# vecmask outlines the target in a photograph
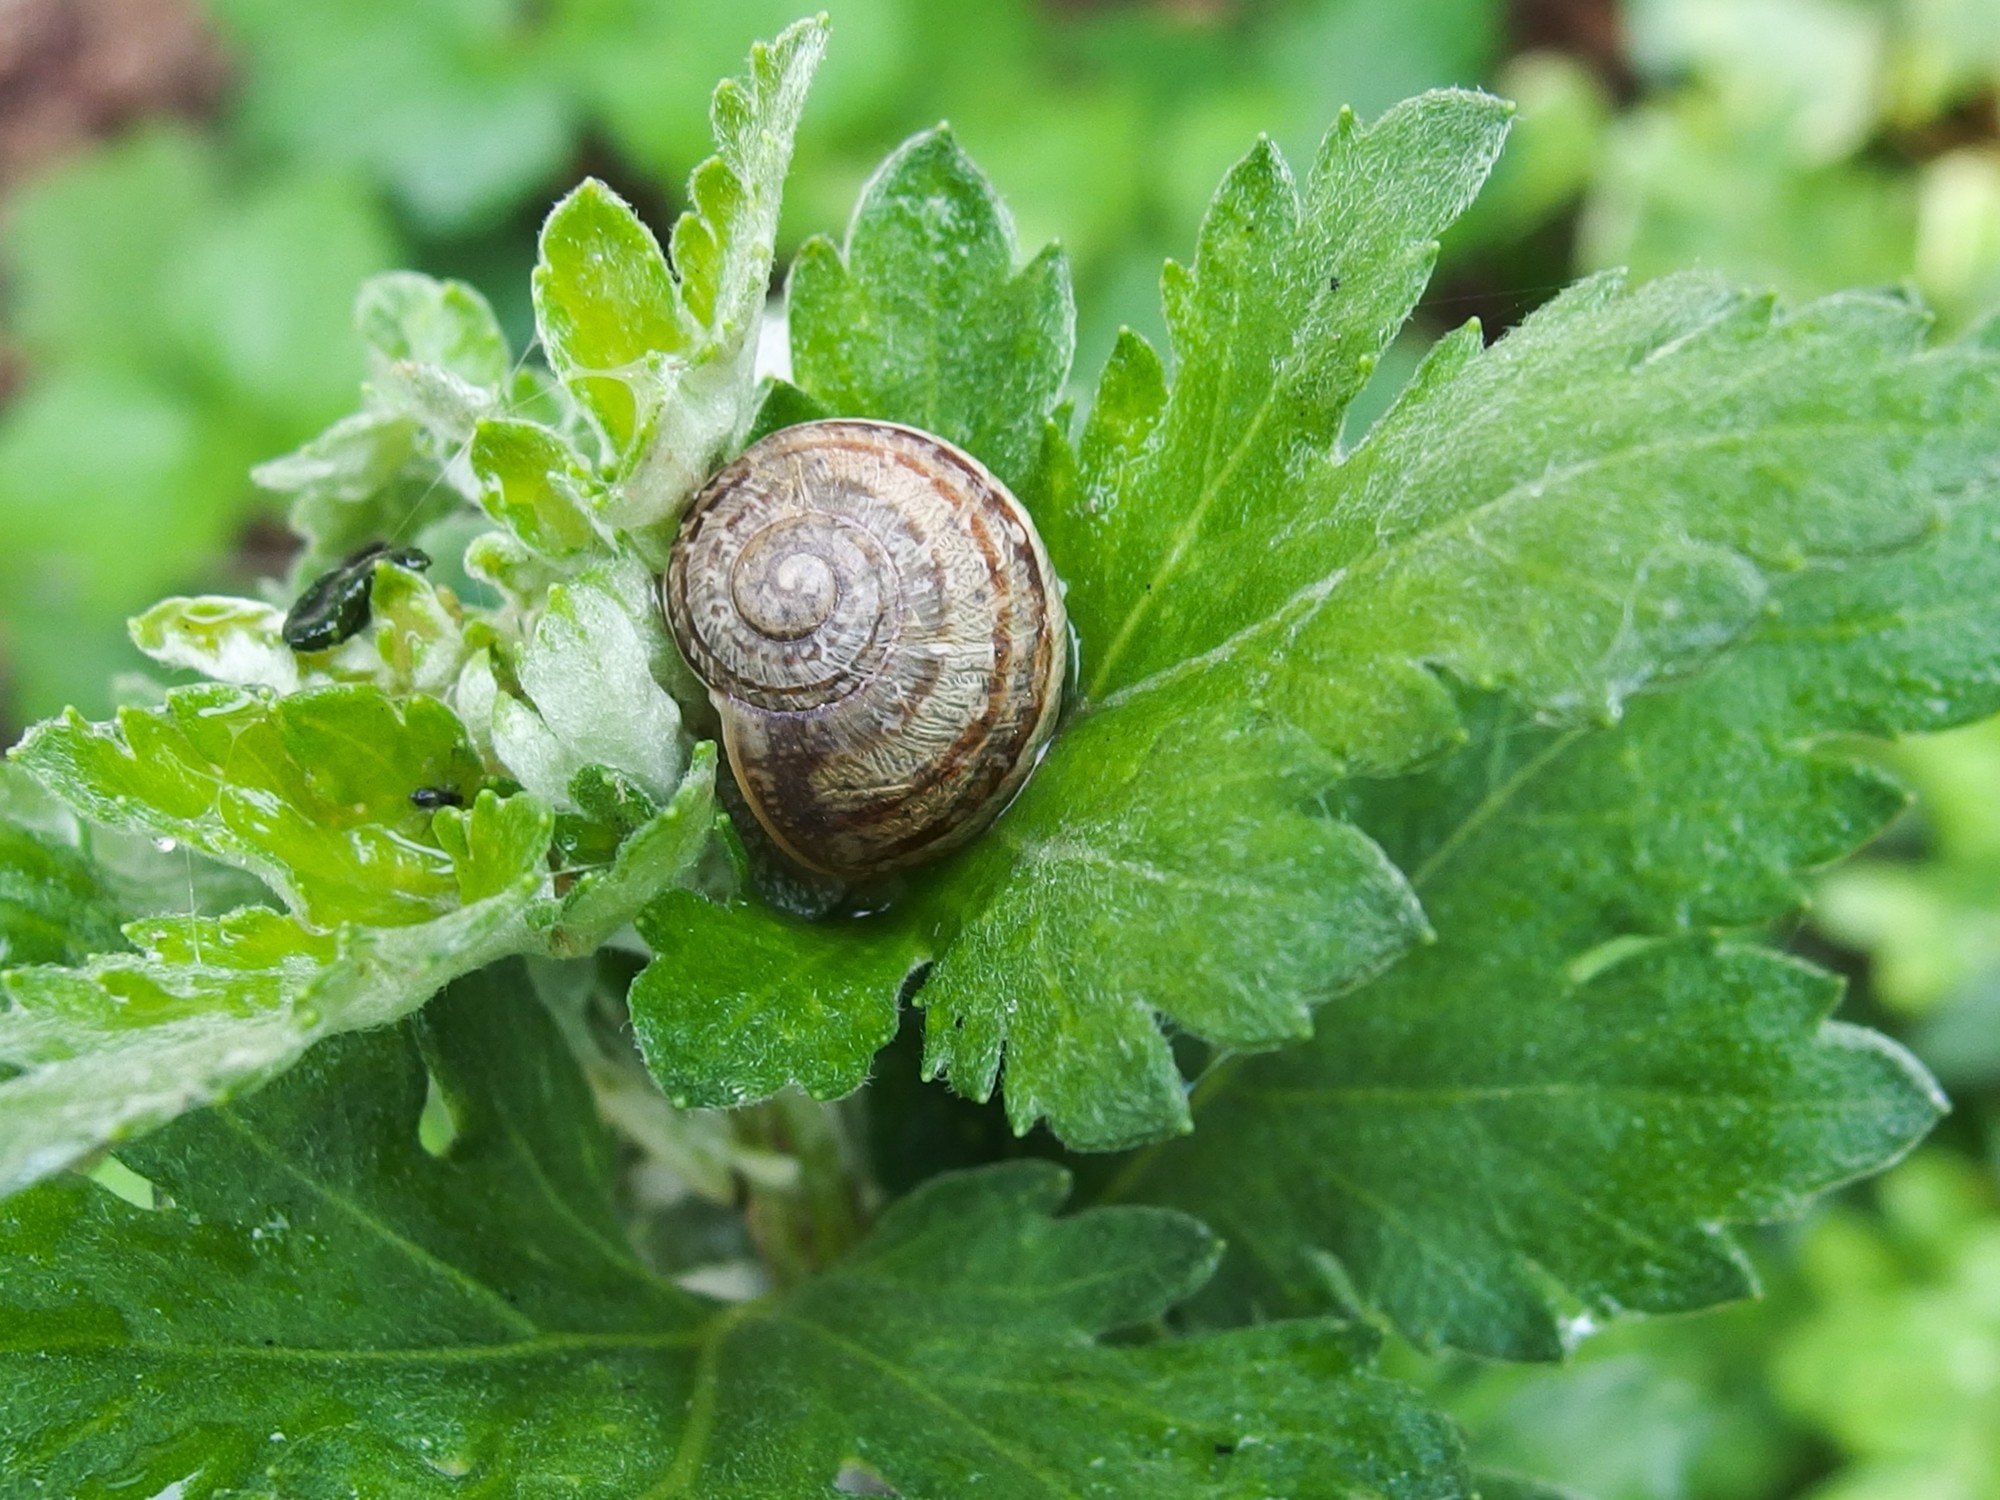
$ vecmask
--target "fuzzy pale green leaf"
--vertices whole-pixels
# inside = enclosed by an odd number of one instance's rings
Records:
[[[627,803],[615,855],[609,864],[575,874],[575,884],[561,894],[546,944],[554,955],[587,954],[641,914],[642,908],[685,879],[709,841],[714,815],[717,754],[713,741],[697,745],[682,781],[666,804],[655,806],[642,790],[595,766],[579,774]],[[573,791],[587,812],[595,811],[590,793],[573,784]]]
[[[671,267],[654,236],[624,201],[602,183],[589,180],[557,205],[544,226],[534,288],[538,328],[551,365],[602,431],[619,484],[604,496],[603,515],[616,526],[644,530],[668,518],[742,439],[754,413],[754,366],[758,326],[771,271],[781,191],[806,91],[827,42],[824,18],[796,23],[773,42],[753,47],[745,77],[726,81],[716,89],[711,112],[718,153],[695,169],[687,189],[691,206],[673,228]]]
[[[475,431],[469,458],[482,483],[481,503],[487,514],[535,551],[551,557],[567,557],[589,548],[598,540],[590,518],[595,484],[578,454],[555,433],[537,422],[499,417],[481,422]]]
[[[489,304],[475,288],[459,280],[440,280],[414,272],[398,271],[371,278],[357,297],[354,321],[368,351],[372,376],[377,380],[397,365],[423,365],[445,372],[468,386],[497,396],[509,381],[511,357],[505,336]]]
[[[105,1147],[166,1123],[187,1110],[262,1084],[294,1064],[320,1037],[382,1025],[408,1015],[451,979],[530,945],[525,914],[543,883],[549,814],[530,799],[500,800],[486,792],[470,810],[448,810],[466,904],[430,921],[397,927],[352,927],[321,933],[275,911],[251,907],[222,917],[156,917],[127,926],[134,951],[101,954],[72,968],[26,967],[0,974],[0,1068],[0,1195],[14,1192]]]
[[[84,818],[199,851],[262,877],[294,905],[297,917],[254,909],[218,919],[188,913],[127,928],[138,952],[86,952],[123,946],[107,914],[92,919],[57,879],[77,858],[58,848],[22,870],[41,882],[18,902],[24,960],[68,960],[74,967],[15,968],[0,978],[9,1002],[0,1019],[0,1152],[0,1193],[10,1192],[96,1149],[277,1075],[323,1035],[404,1017],[452,978],[512,954],[568,956],[592,951],[696,865],[712,826],[714,751],[706,746],[659,800],[631,785],[628,816],[614,820],[588,853],[550,870],[555,821],[539,799],[476,790],[485,772],[451,713],[429,698],[393,703],[374,688],[316,688],[279,699],[220,686],[177,689],[161,709],[127,711],[115,725],[71,719],[37,729],[16,757]],[[456,792],[468,805],[425,809],[411,799],[416,789]],[[49,952],[55,920],[71,922],[67,947]],[[0,880],[0,934],[15,921]]]
[[[436,442],[416,418],[404,412],[367,410],[343,418],[296,451],[258,466],[251,475],[261,487],[290,498],[290,526],[306,543],[294,567],[294,582],[301,587],[357,550],[390,536],[413,535],[460,509],[470,497],[451,482],[440,482],[447,469]]]
[[[486,774],[456,718],[439,703],[418,697],[398,704],[371,687],[331,687],[284,697],[217,684],[175,689],[160,708],[123,710],[114,723],[92,724],[75,714],[33,728],[12,756],[82,816],[109,826],[183,842],[267,880],[302,916],[322,926],[351,921],[383,926],[426,920],[458,903],[452,862],[430,835],[431,814],[411,804],[411,793],[424,787],[447,787],[469,797]]]

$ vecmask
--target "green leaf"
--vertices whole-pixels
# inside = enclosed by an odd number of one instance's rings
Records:
[[[951,895],[973,894],[972,907],[917,997],[927,1012],[924,1070],[977,1099],[991,1095],[1005,1059],[1008,1119],[1021,1134],[1044,1115],[1064,1142],[1084,1150],[1116,1150],[1189,1128],[1184,1084],[1160,1028],[1161,1020],[1224,1046],[1266,1049],[1310,1034],[1310,1005],[1381,970],[1425,931],[1423,915],[1403,878],[1370,839],[1314,803],[1329,778],[1325,761],[1297,736],[1263,731],[1219,735],[1130,713],[1085,719],[1071,727],[1015,807],[951,872]]]
[[[1320,1014],[1320,1036],[1299,1051],[1226,1065],[1199,1091],[1195,1138],[1137,1159],[1122,1192],[1186,1206],[1216,1222],[1244,1254],[1223,1275],[1220,1306],[1289,1310],[1357,1294],[1419,1338],[1503,1356],[1551,1357],[1560,1350],[1565,1312],[1677,1311],[1744,1294],[1754,1285],[1727,1226],[1795,1214],[1810,1193],[1886,1165],[1928,1130],[1943,1102],[1913,1060],[1878,1035],[1822,1020],[1840,993],[1837,981],[1795,961],[1708,935],[1767,923],[1800,903],[1805,874],[1866,842],[1902,804],[1880,772],[1825,743],[1830,734],[1926,730],[2000,709],[2000,631],[1990,606],[2000,573],[1992,542],[2000,501],[1985,492],[1924,545],[1880,560],[1794,575],[1740,651],[1678,691],[1638,699],[1616,727],[1550,729],[1490,702],[1476,742],[1430,773],[1362,790],[1352,812],[1412,875],[1440,941]]]
[[[407,414],[429,432],[443,470],[453,471],[455,489],[463,493],[463,452],[480,420],[505,402],[511,381],[510,356],[496,318],[482,296],[470,286],[410,272],[394,272],[365,282],[354,306],[354,325],[367,347],[369,374],[363,391],[369,410]]]
[[[589,180],[558,204],[544,226],[534,288],[538,327],[552,367],[602,429],[620,484],[605,496],[605,520],[624,529],[646,529],[665,520],[743,437],[753,416],[757,332],[772,267],[780,194],[807,88],[825,47],[824,18],[795,23],[774,42],[752,48],[746,77],[718,85],[710,109],[718,153],[695,169],[687,188],[691,206],[673,228],[671,269],[650,229],[604,184]]]
[[[118,904],[98,869],[75,848],[0,814],[0,965],[79,962],[88,954],[121,946]]]
[[[504,337],[484,297],[467,285],[406,271],[370,277],[354,300],[353,323],[368,352],[368,375],[362,412],[344,417],[292,453],[259,465],[251,475],[263,488],[291,497],[290,527],[307,543],[293,567],[294,587],[301,587],[363,546],[396,538],[414,538],[480,499],[481,481],[467,465],[465,451],[480,420],[518,394]]]
[[[205,813],[178,806],[199,772],[160,748],[167,723],[198,711],[209,690],[187,689],[147,719],[127,715],[123,744],[153,748],[149,765],[169,779],[139,780],[85,753],[65,759],[44,748],[29,759],[87,814],[122,796],[115,825],[155,832],[269,874],[271,857],[310,857],[315,863],[282,874],[311,896],[310,914],[347,913],[332,933],[266,910],[149,919],[125,929],[138,951],[83,959],[78,945],[121,946],[108,915],[64,908],[61,888],[41,883],[21,910],[26,932],[47,939],[53,919],[71,924],[68,950],[20,957],[69,958],[78,968],[19,968],[0,976],[12,1006],[0,1018],[0,1102],[0,1196],[191,1108],[274,1078],[324,1035],[401,1019],[454,977],[513,954],[589,954],[694,867],[707,844],[713,809],[714,747],[704,746],[662,807],[630,789],[635,816],[611,830],[600,862],[549,871],[553,816],[537,798],[480,791],[468,806],[418,810],[397,780],[396,813],[385,821],[342,827],[321,821],[328,804],[366,813],[377,772],[348,736],[362,734],[372,756],[395,756],[398,726],[409,740],[450,715],[430,700],[411,699],[400,716],[381,699],[345,689],[310,691],[265,706],[261,720],[235,702],[210,717],[236,726],[230,781],[208,781]],[[393,858],[422,858],[427,920],[411,920],[412,892],[391,886]],[[275,764],[278,749],[299,756],[266,782],[239,773]],[[0,863],[0,936],[10,935],[7,867]],[[83,726],[86,746],[101,752],[110,726]],[[470,782],[424,781],[468,793]],[[404,925],[363,925],[371,915]]]
[[[833,414],[893,419],[945,437],[980,458],[1009,487],[1026,494],[1042,453],[1043,426],[1063,393],[1074,343],[1074,314],[1066,260],[1053,245],[1017,271],[1013,226],[993,189],[943,127],[914,137],[886,161],[861,194],[843,252],[823,237],[804,245],[787,285],[792,361],[798,385]]]
[[[671,891],[640,914],[637,929],[656,956],[633,983],[629,997],[633,1028],[646,1063],[668,1097],[680,1106],[734,1106],[770,1096],[793,1084],[819,1100],[841,1097],[866,1082],[871,1059],[896,1033],[899,994],[909,976],[929,957],[923,935],[909,923],[895,919],[837,926],[804,920],[746,900],[725,907],[687,890]]]
[[[259,465],[251,474],[257,485],[291,498],[289,525],[306,543],[294,565],[293,578],[298,588],[364,546],[391,537],[411,535],[461,509],[468,497],[449,481],[441,453],[421,422],[407,412],[367,410],[342,419],[294,452]]]
[[[374,564],[370,584],[370,622],[368,627],[330,651],[301,657],[284,639],[285,611],[259,601],[221,596],[165,599],[127,624],[134,646],[168,668],[194,671],[217,682],[285,694],[337,683],[373,683],[398,698],[418,694],[440,696],[456,684],[469,650],[459,607],[420,573],[384,561]]]
[[[398,1021],[459,975],[531,946],[524,914],[543,881],[549,814],[529,799],[501,801],[488,792],[456,819],[454,843],[468,904],[433,921],[395,928],[348,927],[332,934],[315,932],[288,916],[252,907],[221,918],[163,916],[128,926],[134,953],[100,955],[77,969],[22,968],[0,976],[9,1005],[0,1018],[0,1118],[0,1196],[12,1192],[203,1104],[255,1087],[285,1071],[323,1036]]]
[[[484,769],[450,710],[421,697],[397,704],[373,687],[332,687],[284,697],[217,684],[175,689],[159,709],[124,709],[113,723],[93,724],[74,713],[32,729],[12,756],[83,816],[109,826],[183,842],[267,880],[303,917],[321,926],[353,921],[386,926],[426,920],[458,904],[458,889],[451,859],[430,837],[431,816],[409,800],[418,788],[444,786],[468,795],[484,780]]]
[[[537,422],[498,418],[479,422],[473,438],[469,458],[484,487],[480,499],[486,513],[535,551],[556,558],[574,555],[596,543],[589,497],[595,491],[594,481],[578,455],[559,436]]]
[[[1205,217],[1192,272],[1170,264],[1161,285],[1178,368],[1170,396],[1152,375],[1135,337],[1124,340],[1106,381],[1127,390],[1151,387],[1156,404],[1109,411],[1093,423],[1116,423],[1117,440],[1085,441],[1085,450],[1111,458],[1119,447],[1138,446],[1130,461],[1087,470],[1080,514],[1051,517],[1051,545],[1071,587],[1072,617],[1088,648],[1083,679],[1093,699],[1215,645],[1263,610],[1217,608],[1228,581],[1212,574],[1224,538],[1257,552],[1290,523],[1323,515],[1301,482],[1302,470],[1330,453],[1343,412],[1417,302],[1436,256],[1436,237],[1468,204],[1501,148],[1511,107],[1489,96],[1445,91],[1400,104],[1365,130],[1346,112],[1327,136],[1301,196],[1280,153],[1265,140],[1228,175]],[[1265,608],[1290,591],[1280,575],[1261,596]]]
[[[286,611],[261,601],[223,596],[166,598],[129,622],[128,629],[134,645],[153,660],[171,669],[196,672],[214,681],[245,687],[264,687],[281,694],[297,691],[301,681],[300,658],[282,639]]]
[[[785,380],[768,378],[761,384],[757,410],[746,438],[746,446],[782,428],[832,416],[831,412],[806,392]]]
[[[670,801],[628,829],[620,827],[616,854],[608,866],[578,874],[575,885],[561,896],[556,925],[545,940],[552,954],[588,954],[638,916],[648,903],[684,879],[708,843],[715,805],[716,746],[704,741],[694,750],[686,773]],[[590,791],[592,784],[635,800],[644,794],[597,766],[582,771],[572,791],[588,812],[598,814]]]
[[[1298,728],[1327,756],[1326,784],[1344,768],[1383,775],[1419,764],[1467,735],[1439,668],[1561,723],[1607,719],[1640,686],[1696,667],[1757,618],[1774,577],[1805,563],[1863,554],[1913,539],[1987,466],[2000,393],[1989,357],[1971,349],[1922,350],[1922,317],[1893,302],[1851,296],[1774,319],[1767,306],[1685,278],[1624,294],[1602,281],[1572,291],[1483,355],[1474,339],[1448,339],[1358,451],[1304,476],[1311,515],[1275,539],[1248,530],[1204,543],[1201,584],[1180,589],[1191,620],[1225,618],[1303,571],[1327,569],[1205,653],[1087,707],[1053,749],[1040,777],[1054,781],[1074,754],[1080,783],[1092,762],[1135,759],[1167,723],[1185,737],[1213,725],[1212,766],[1240,753],[1227,733],[1250,703]],[[1050,980],[1035,954],[1036,913],[1061,903],[1062,884],[1026,860],[986,884],[975,922],[1017,935],[1009,945],[983,947],[977,1002],[1018,1030],[1032,1017],[1062,1035],[1074,979]],[[1021,847],[1061,843],[1079,808],[1033,786],[1001,831]],[[1134,801],[1166,800],[1186,758],[1152,756]],[[1317,895],[1334,912],[1361,899],[1386,910],[1392,896],[1321,885]],[[1365,970],[1328,971],[1298,995],[1310,1004],[1365,976]],[[1244,922],[1246,907],[1221,898],[1211,905],[1211,929]],[[1208,869],[1228,881],[1247,846],[1224,843]],[[1152,1128],[1171,1131],[1162,1048]],[[1191,1002],[1177,987],[1142,999],[1172,1015]],[[1097,900],[1112,918],[1139,903],[1123,891]],[[1040,1089],[1033,1071],[1013,1068],[1007,1088]],[[1121,927],[1142,945],[1159,936],[1143,921]],[[991,1077],[983,1066],[968,1080],[977,1095]],[[1147,642],[1174,633],[1155,618]]]
[[[488,302],[474,287],[456,280],[440,280],[408,270],[377,275],[364,285],[355,303],[354,322],[369,350],[372,372],[379,379],[386,370],[398,364],[419,364],[442,370],[472,387],[498,394],[509,381],[511,361],[506,339]]]
[[[491,743],[497,756],[524,787],[560,809],[574,809],[573,780],[586,766],[597,765],[629,777],[657,802],[671,798],[682,777],[686,750],[678,707],[654,675],[655,637],[664,637],[649,578],[634,590],[630,570],[612,566],[548,588],[534,633],[514,655],[513,672],[527,701],[500,687],[490,662],[476,658],[459,682],[457,704],[472,732]],[[646,612],[635,619],[633,605]]]
[[[622,454],[637,440],[659,396],[644,383],[662,378],[648,367],[655,355],[694,347],[698,334],[683,318],[672,273],[653,234],[612,189],[591,178],[555,205],[543,227],[534,284],[538,326],[552,364],[581,404],[593,414],[613,448]]]
[[[1004,1497],[1388,1494],[1406,1500],[1465,1493],[1466,1477],[1449,1424],[1366,1370],[1368,1338],[1324,1323],[1283,1324],[1209,1338],[1120,1347],[1100,1335],[1151,1320],[1202,1281],[1216,1248],[1199,1224],[1156,1209],[1099,1210],[1056,1220],[1066,1178],[1041,1162],[940,1179],[890,1209],[860,1250],[796,1291],[747,1303],[716,1305],[659,1278],[628,1249],[614,1205],[615,1153],[582,1080],[516,971],[501,970],[460,986],[409,1031],[336,1039],[278,1085],[189,1119],[122,1154],[162,1195],[147,1211],[77,1177],[46,1185],[0,1208],[0,1445],[11,1475],[52,1494],[180,1486],[191,1499],[263,1485],[306,1499],[362,1492],[443,1497],[472,1484],[585,1493],[773,1497],[830,1494],[865,1473],[907,1495],[963,1494],[967,1485]],[[428,1067],[457,1128],[441,1159],[417,1142]]]

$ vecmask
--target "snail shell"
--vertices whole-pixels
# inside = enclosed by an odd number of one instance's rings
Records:
[[[797,863],[850,879],[923,861],[964,843],[994,819],[1029,776],[1055,724],[1066,674],[1067,630],[1059,585],[1026,510],[981,463],[940,437],[888,422],[840,419],[805,423],[765,436],[714,476],[695,498],[675,542],[662,588],[669,626],[720,715],[725,749],[747,804],[778,845]]]

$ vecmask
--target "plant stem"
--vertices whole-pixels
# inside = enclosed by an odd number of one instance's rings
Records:
[[[791,1287],[836,1260],[865,1234],[874,1197],[840,1106],[819,1103],[790,1090],[761,1105],[734,1112],[730,1117],[739,1145],[785,1156],[797,1164],[797,1175],[784,1184],[746,1180],[746,1211],[750,1233],[775,1287]]]

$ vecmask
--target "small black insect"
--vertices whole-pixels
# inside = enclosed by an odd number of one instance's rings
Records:
[[[430,567],[431,558],[418,548],[394,548],[384,541],[366,545],[314,580],[300,595],[286,616],[282,629],[283,640],[296,652],[326,651],[357,634],[370,620],[372,580],[377,563],[385,561],[418,572]]]
[[[1338,274],[1334,274],[1329,278],[1328,293],[1337,293],[1340,289],[1342,285],[1342,279]]]
[[[439,786],[426,786],[417,789],[410,793],[409,799],[413,806],[426,811],[447,807],[462,807],[464,802],[464,796],[454,788]]]

